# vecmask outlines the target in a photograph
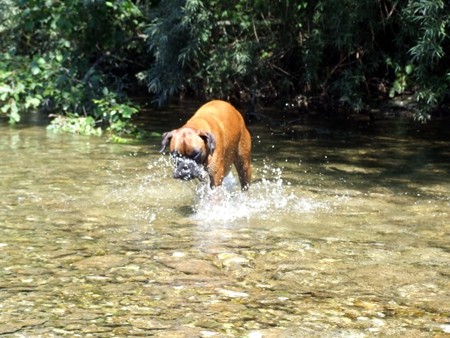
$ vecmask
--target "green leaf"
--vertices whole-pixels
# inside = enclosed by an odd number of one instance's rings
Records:
[[[10,106],[9,122],[10,124],[14,124],[20,121],[20,119],[19,110],[15,101],[13,99],[12,101],[9,106]]]
[[[26,100],[25,105],[28,109],[30,107],[35,108],[39,106],[41,102],[38,98],[34,97],[27,97]]]
[[[5,84],[1,84],[0,87],[0,95],[3,94],[7,94],[12,92],[13,91],[11,87],[9,85]],[[0,96],[0,99],[4,100],[7,97],[5,96]]]
[[[414,68],[412,64],[409,64],[405,66],[405,73],[408,75],[410,75],[413,71]]]
[[[26,87],[25,86],[23,83],[19,82],[19,84],[18,82],[14,91],[16,93],[20,93],[24,92]]]
[[[0,107],[0,111],[3,113],[8,113],[8,111],[10,108],[10,104],[4,104]]]
[[[32,65],[31,70],[32,75],[36,75],[40,73],[41,71],[39,67],[35,65]]]
[[[58,51],[57,50],[55,57],[55,58],[57,62],[61,62],[63,59],[63,55]]]
[[[46,65],[46,60],[44,58],[40,57],[36,60],[36,62],[37,64],[42,67],[42,66]]]

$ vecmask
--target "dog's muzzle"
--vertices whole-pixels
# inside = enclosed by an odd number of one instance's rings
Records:
[[[199,178],[202,179],[206,173],[204,167],[200,164],[193,160],[189,158],[178,156],[174,158],[175,162],[175,168],[173,173],[173,177],[177,179],[187,180],[191,180],[195,178]]]

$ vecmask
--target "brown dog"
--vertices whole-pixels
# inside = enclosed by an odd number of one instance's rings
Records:
[[[233,163],[237,171],[242,189],[247,191],[251,178],[251,138],[241,114],[229,103],[215,99],[203,105],[181,128],[164,133],[160,153],[164,152],[165,148],[170,144],[170,153],[175,161],[174,178],[189,180],[196,178],[205,179],[209,175],[211,188],[221,185],[225,176],[230,172]]]

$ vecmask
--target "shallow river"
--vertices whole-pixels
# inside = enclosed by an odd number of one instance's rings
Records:
[[[145,336],[168,337],[443,337],[450,334],[450,140],[448,129],[430,124],[424,126],[392,121],[378,123],[370,129],[338,131],[322,127],[307,127],[283,133],[280,128],[273,131],[257,123],[249,125],[253,140],[253,183],[248,193],[240,193],[234,177],[229,177],[222,192],[213,196],[197,183],[172,180],[169,157],[158,154],[160,139],[137,145],[108,144],[107,139],[55,134],[38,125],[15,128],[0,124],[0,337],[122,337]],[[165,114],[157,117],[165,127],[154,125],[148,128],[163,133],[177,125],[187,116]]]

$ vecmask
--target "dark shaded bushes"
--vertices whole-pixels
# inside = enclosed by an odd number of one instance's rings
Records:
[[[271,104],[278,100],[290,101],[307,108],[317,101],[333,110],[364,111],[374,99],[384,99],[406,93],[415,97],[415,118],[426,120],[432,111],[447,103],[450,73],[448,28],[450,11],[447,3],[442,0],[322,0],[308,1],[224,0],[106,1],[100,0],[38,1],[0,0],[0,92],[1,112],[13,122],[18,121],[23,110],[43,109],[67,118],[82,116],[94,128],[105,124],[116,132],[132,130],[128,121],[137,110],[127,100],[130,86],[135,86],[138,80],[147,87],[154,102],[161,105],[174,95],[188,95],[204,99],[215,98]]]

